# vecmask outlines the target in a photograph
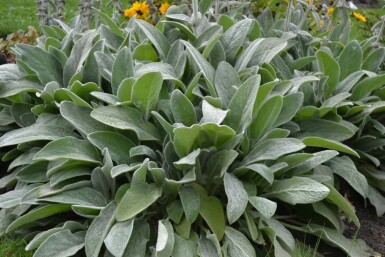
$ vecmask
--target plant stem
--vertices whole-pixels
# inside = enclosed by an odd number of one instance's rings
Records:
[[[198,0],[192,0],[193,15],[193,19],[192,26],[195,27],[198,25],[199,15],[199,7]]]
[[[379,33],[377,34],[376,43],[375,41],[375,46],[379,46],[380,41],[382,37],[385,27],[385,16],[382,16],[381,18],[382,22]]]
[[[37,16],[38,14],[39,24],[40,28],[42,28],[42,26],[50,24],[49,23],[49,15],[48,0],[36,0],[36,3],[38,7],[38,11]]]
[[[291,13],[292,1],[294,0],[288,0],[288,6],[286,11],[285,24],[285,30],[286,32],[289,31],[291,20]]]
[[[307,6],[305,13],[302,17],[296,29],[296,32],[294,33],[298,34],[298,32],[301,28],[306,20],[306,18],[307,18],[310,11],[313,7],[314,0],[310,0],[310,2]]]

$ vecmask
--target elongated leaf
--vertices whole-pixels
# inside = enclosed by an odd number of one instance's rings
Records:
[[[300,127],[301,131],[294,134],[294,136],[298,138],[313,137],[318,137],[323,138],[329,140],[339,141],[343,141],[352,137],[356,133],[351,128],[336,122],[331,121],[327,120],[315,119],[311,119],[309,120],[304,120],[297,123]]]
[[[158,236],[156,246],[156,256],[159,257],[170,257],[173,252],[175,239],[173,228],[171,224],[168,220],[163,220],[158,222]]]
[[[172,94],[171,93],[170,105],[173,116],[176,123],[181,123],[187,126],[192,126],[192,125],[197,123],[197,120],[193,104],[190,101],[183,93],[178,90],[174,90]]]
[[[327,52],[320,50],[316,52],[317,63],[320,71],[324,73],[328,77],[327,84],[328,86],[324,93],[325,97],[326,98],[327,98],[331,95],[339,81],[340,73],[340,66]]]
[[[381,48],[374,49],[366,58],[363,62],[361,68],[364,70],[373,71],[371,72],[376,72],[383,61],[385,57],[385,48],[383,47],[379,47]]]
[[[289,94],[283,97],[283,104],[280,112],[277,118],[274,123],[273,127],[277,127],[286,123],[292,119],[298,111],[299,110],[303,103],[304,95],[300,92],[295,93]]]
[[[238,22],[236,23],[232,26],[222,35],[221,40],[222,43],[226,53],[227,60],[232,63],[236,60],[236,55],[238,54],[239,50],[243,45],[245,40],[251,29],[252,24],[253,24],[251,19],[245,19]]]
[[[352,40],[345,46],[340,55],[338,59],[338,63],[340,67],[340,76],[339,80],[343,80],[344,79],[350,74],[359,70],[361,67],[363,56],[362,50],[360,45],[358,41],[356,40]]]
[[[155,27],[147,22],[139,19],[135,20],[139,27],[144,33],[151,41],[160,55],[162,59],[166,59],[167,56],[170,48],[171,47],[169,42],[167,38]]]
[[[66,191],[50,196],[39,198],[39,200],[44,201],[74,205],[87,206],[92,206],[101,207],[106,205],[106,200],[103,195],[94,189],[87,187],[82,187],[80,188]]]
[[[227,108],[232,98],[241,84],[241,82],[236,71],[229,63],[225,62],[220,62],[216,70],[215,74],[214,85],[218,95],[222,100],[223,107]]]
[[[85,242],[85,252],[87,257],[98,257],[105,238],[110,230],[110,229],[115,221],[115,213],[117,208],[117,204],[113,201],[108,204],[92,222],[89,227],[86,233]]]
[[[334,171],[332,172],[342,177],[342,179],[346,180],[355,190],[365,198],[368,196],[368,183],[364,175],[361,174],[357,169],[355,165],[352,160],[348,157],[346,156],[342,156],[344,157],[336,157],[330,161],[330,168]]]
[[[319,147],[335,150],[342,152],[348,153],[355,156],[359,158],[360,157],[357,152],[353,150],[353,149],[346,145],[336,141],[324,139],[319,137],[307,137],[303,139],[303,142],[306,146]]]
[[[250,133],[252,138],[256,140],[258,139],[266,133],[273,125],[276,121],[281,111],[283,104],[283,100],[282,96],[278,95],[271,97],[261,108],[258,113],[255,120],[254,120],[252,125],[250,127]]]
[[[87,58],[92,48],[92,42],[96,35],[95,31],[90,31],[86,33],[85,33],[82,38],[77,41],[73,47],[71,53],[64,67],[63,74],[63,82],[65,87],[67,86],[73,75],[80,71],[81,68],[83,64]]]
[[[213,84],[214,82],[215,71],[214,69],[209,62],[205,59],[203,57],[198,51],[195,47],[188,42],[182,40],[181,42],[185,45],[193,60],[203,74],[209,82]]]
[[[97,121],[90,116],[92,109],[86,107],[80,106],[72,102],[65,101],[60,104],[60,111],[61,115],[75,127],[78,131],[87,135],[90,133],[97,131],[111,131],[114,129],[102,123]]]
[[[280,180],[276,180],[273,184],[271,191],[263,195],[265,197],[274,197],[293,205],[298,204],[305,204],[310,203],[317,202],[327,197],[330,191],[327,187],[311,179],[303,177],[292,177],[294,178]]]
[[[320,236],[332,244],[337,246],[341,249],[347,254],[352,257],[368,257],[373,256],[373,251],[366,244],[362,239],[352,240],[346,238],[337,231],[327,227],[314,224],[308,224],[306,227],[308,233],[311,233]]]
[[[101,151],[105,148],[109,150],[112,160],[116,161],[119,164],[130,164],[132,160],[128,154],[135,145],[131,140],[124,136],[120,134],[115,132],[99,131],[100,132],[95,132],[88,135],[87,139]]]
[[[200,122],[201,123],[210,123],[221,124],[227,115],[229,111],[225,111],[219,108],[217,108],[212,105],[205,100],[203,100],[202,105],[202,112],[203,116]]]
[[[266,160],[274,160],[286,154],[293,153],[305,148],[305,146],[300,140],[292,138],[273,138],[275,139],[270,139],[263,142],[257,145],[245,158],[242,162],[243,166],[244,165],[261,161]]]
[[[99,155],[93,145],[86,141],[82,140],[72,137],[66,137],[55,140],[49,143],[35,155],[34,160],[47,160],[49,161],[61,159],[66,159],[84,161],[94,163],[99,163]]]
[[[53,125],[48,125],[36,124],[31,126],[24,128],[13,130],[4,134],[0,139],[0,147],[18,144],[23,143],[43,140],[44,141],[49,141],[62,138],[68,136],[74,136],[74,133],[70,130],[61,126]]]
[[[158,100],[162,85],[163,81],[162,76],[160,72],[150,72],[143,75],[138,79],[135,82],[132,89],[131,97],[131,101],[138,104],[144,114],[145,119],[148,120],[152,111],[154,110],[158,103]]]
[[[30,211],[26,214],[20,217],[14,221],[9,225],[7,229],[7,233],[13,232],[14,231],[30,223],[40,219],[55,215],[61,213],[67,212],[71,210],[70,206],[66,204],[49,204],[34,209]]]
[[[253,108],[257,95],[259,87],[260,79],[259,75],[256,77],[252,77],[242,84],[233,97],[230,102],[228,108],[230,111],[229,115],[225,119],[224,123],[232,128],[236,131],[241,133],[245,131],[252,121]]]
[[[123,222],[120,222],[113,225],[108,234],[104,240],[107,249],[116,257],[123,257],[127,246],[132,234],[134,226],[134,219]]]
[[[178,193],[180,197],[184,212],[189,223],[192,224],[196,219],[199,213],[201,203],[200,202],[200,198],[199,194],[193,187],[185,186],[180,189]]]
[[[218,240],[222,240],[225,230],[225,219],[222,205],[221,201],[217,198],[213,196],[206,196],[201,194],[201,207],[199,212],[200,214],[206,222],[211,230],[216,236]]]
[[[109,126],[121,129],[129,130],[133,130],[137,135],[140,140],[148,141],[149,140],[159,140],[159,135],[157,129],[150,123],[144,120],[140,111],[130,107],[116,106],[106,106],[93,110],[91,113],[91,117]]]
[[[124,195],[117,208],[116,215],[116,221],[124,221],[132,218],[136,215],[148,208],[151,205],[161,196],[162,190],[160,187],[155,184],[137,184],[126,191]]]
[[[111,83],[112,93],[117,96],[117,93],[119,86],[124,79],[129,78],[134,76],[134,70],[133,59],[130,51],[127,47],[123,47],[118,53],[112,68],[112,74]]]
[[[61,86],[63,83],[63,68],[59,60],[53,55],[36,46],[25,44],[17,44],[16,47],[17,51],[20,55],[23,62],[24,62],[34,71],[35,71],[41,82],[44,85],[52,81],[57,81]]]
[[[135,222],[133,231],[127,247],[127,250],[125,254],[125,257],[145,257],[145,255],[147,248],[147,243],[150,239],[150,229],[149,224],[142,220],[140,220]]]
[[[277,207],[277,203],[274,202],[268,199],[261,197],[253,196],[248,199],[251,205],[258,211],[266,218],[270,218],[275,214]]]
[[[377,89],[382,86],[385,85],[385,74],[381,74],[383,75],[379,75],[371,77],[366,78],[358,83],[353,89],[352,94],[352,100],[359,100],[369,95],[373,90]]]
[[[80,232],[73,234],[70,230],[66,229],[67,230],[60,231],[48,237],[39,247],[34,254],[35,257],[50,257],[54,256],[61,257],[73,256],[80,250],[84,247],[84,232]]]
[[[230,173],[225,172],[224,177],[224,185],[226,194],[228,199],[228,203],[226,208],[226,212],[228,220],[230,224],[234,223],[244,212],[246,208],[248,201],[248,194],[244,188],[242,183],[237,177]]]
[[[4,82],[2,80],[0,83],[0,98],[4,98],[16,95],[23,92],[38,92],[43,91],[44,87],[36,83],[26,80],[21,80],[15,81],[12,80]]]
[[[256,257],[256,253],[254,248],[251,244],[247,238],[247,237],[237,230],[233,229],[232,227],[226,226],[225,233],[225,241],[228,245],[227,254],[228,252],[229,257]]]

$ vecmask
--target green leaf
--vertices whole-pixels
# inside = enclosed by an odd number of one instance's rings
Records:
[[[60,104],[60,112],[63,118],[64,118],[74,126],[78,131],[87,135],[93,132],[98,131],[112,131],[112,128],[101,123],[97,121],[90,116],[92,109],[86,107],[80,106],[72,102],[65,101]]]
[[[76,160],[94,163],[99,163],[99,154],[96,150],[93,145],[86,141],[82,140],[72,137],[66,137],[55,140],[49,143],[35,155],[34,160],[46,160],[51,161],[61,159],[65,159]]]
[[[229,111],[230,110],[227,110],[225,111],[212,105],[208,102],[205,100],[203,100],[202,103],[202,112],[203,116],[200,122],[201,123],[210,123],[221,124],[227,115]]]
[[[283,104],[280,112],[274,123],[273,127],[277,127],[281,125],[285,124],[291,120],[296,114],[301,107],[303,103],[304,96],[302,92],[298,92],[296,93],[292,93],[287,95],[283,97]]]
[[[130,107],[116,106],[106,106],[93,110],[91,113],[91,117],[107,125],[117,128],[127,130],[133,130],[136,134],[140,140],[146,141],[153,140],[159,140],[159,136],[158,131],[151,123],[144,120],[141,112],[135,109]]]
[[[219,199],[213,196],[206,196],[201,194],[201,204],[199,213],[203,218],[206,222],[211,230],[216,236],[219,241],[223,238],[225,230],[225,220],[222,203]]]
[[[237,177],[230,173],[225,172],[224,177],[224,185],[226,196],[227,194],[228,202],[226,208],[226,212],[229,223],[231,224],[238,220],[245,210],[248,202],[248,194],[244,188],[242,183]]]
[[[173,228],[171,224],[168,220],[162,220],[158,221],[158,235],[156,245],[156,257],[170,257],[173,251],[174,247],[175,238]]]
[[[371,204],[375,207],[376,211],[378,217],[382,217],[384,215],[385,211],[385,197],[383,197],[381,193],[375,188],[369,185],[369,189],[368,198]]]
[[[253,108],[257,95],[259,87],[260,81],[260,76],[258,75],[250,78],[242,84],[235,94],[231,100],[228,108],[230,112],[223,123],[227,125],[234,129],[236,132],[241,133],[245,131],[248,127],[252,121]]]
[[[308,137],[319,137],[327,140],[342,141],[346,140],[352,137],[356,133],[351,128],[336,122],[320,119],[312,119],[308,120],[304,120],[297,122],[301,130],[301,131],[294,134],[295,137],[302,139]]]
[[[195,234],[188,239],[187,240],[183,238],[177,234],[175,234],[175,241],[174,250],[172,254],[173,257],[195,257],[196,255],[198,244],[198,236]]]
[[[25,226],[28,226],[28,224],[40,219],[52,216],[61,213],[67,212],[71,210],[70,206],[66,204],[47,204],[49,205],[44,205],[31,210],[26,214],[18,218],[9,225],[7,229],[7,233],[13,232],[14,231]]]
[[[332,172],[336,174],[349,183],[354,189],[356,191],[362,196],[367,199],[368,193],[368,183],[366,177],[359,172],[356,167],[354,163],[350,158],[346,156],[341,156],[343,157],[337,157],[333,158],[330,162],[330,168],[334,171]]]
[[[116,257],[123,257],[127,246],[132,234],[134,226],[134,219],[123,222],[119,222],[114,224],[108,233],[108,234],[104,240],[104,243],[109,252],[113,254]]]
[[[118,52],[112,68],[112,74],[111,83],[112,93],[117,96],[117,93],[119,86],[124,79],[129,78],[134,76],[134,68],[133,59],[131,55],[131,51],[125,46]]]
[[[254,121],[250,127],[250,134],[252,139],[256,140],[260,138],[268,131],[269,131],[278,118],[282,108],[283,104],[283,99],[281,95],[276,95],[267,100],[262,106],[259,111]]]
[[[0,208],[5,209],[14,207],[20,204],[21,199],[30,191],[35,189],[39,184],[31,184],[24,187],[9,191],[0,195]]]
[[[135,20],[136,23],[143,32],[151,41],[158,52],[162,60],[166,59],[168,53],[171,46],[167,38],[158,30],[152,25],[145,21],[138,19]]]
[[[50,202],[68,204],[72,205],[89,206],[94,206],[101,207],[106,205],[106,200],[103,195],[94,189],[87,187],[76,188],[78,189],[69,190],[53,195],[40,198],[39,197],[39,201],[46,201]]]
[[[186,126],[192,126],[192,125],[197,123],[197,120],[193,104],[190,101],[183,93],[178,90],[174,90],[171,95],[170,104],[172,114],[176,123],[181,123],[185,125]]]
[[[222,101],[223,107],[227,108],[231,100],[239,87],[240,87],[241,83],[236,70],[228,62],[221,61],[218,66],[215,73],[214,84],[216,91],[218,95]]]
[[[227,252],[229,257],[256,257],[256,253],[254,248],[247,238],[247,237],[237,230],[233,229],[232,227],[226,226],[225,233],[225,243],[229,244],[228,245],[227,248]]]
[[[0,139],[0,147],[19,144],[23,143],[43,140],[43,141],[59,139],[63,137],[76,135],[70,130],[62,126],[50,124],[34,124],[34,125],[24,128],[13,130],[4,134]]]
[[[380,47],[371,51],[370,53],[365,59],[362,64],[361,69],[370,71],[375,72],[377,72],[385,57],[385,49],[384,47]]]
[[[173,130],[174,136],[174,144],[175,150],[179,157],[183,157],[188,155],[191,151],[195,142],[196,139],[200,133],[201,129],[202,128],[198,125],[194,125],[190,127],[180,127],[176,128]]]
[[[5,98],[19,94],[23,92],[39,92],[43,91],[44,87],[36,83],[26,80],[19,80],[15,81],[9,80],[11,81],[1,81],[0,84],[0,96],[1,98]]]
[[[385,85],[385,74],[381,74],[381,75],[374,76],[372,77],[368,77],[362,80],[353,88],[352,93],[352,100],[357,101],[365,97],[369,96],[372,92],[373,91],[379,88],[384,85]]]
[[[340,55],[338,59],[338,63],[340,67],[340,76],[339,80],[343,80],[344,79],[350,74],[359,70],[360,70],[362,62],[363,56],[362,50],[360,44],[357,40],[352,40],[345,46]]]
[[[16,175],[17,180],[21,182],[32,183],[46,182],[49,180],[46,175],[48,162],[44,161],[38,161],[23,167],[20,171],[17,172],[17,177]]]
[[[66,229],[67,230],[60,231],[48,237],[39,247],[34,254],[35,257],[49,257],[53,256],[62,257],[73,256],[80,250],[84,247],[84,232],[79,232],[72,234],[70,230]]]
[[[277,198],[283,201],[293,205],[300,204],[304,204],[316,202],[320,201],[328,196],[330,190],[323,185],[309,178],[303,177],[293,177],[288,179],[276,180],[273,185],[270,191],[262,196],[267,197],[272,197]]]
[[[139,220],[135,222],[133,231],[127,247],[126,250],[125,257],[145,257],[145,255],[147,248],[147,242],[149,241],[150,237],[150,229],[149,224],[141,220]]]
[[[185,45],[192,58],[194,62],[198,67],[208,81],[212,84],[214,83],[215,71],[214,69],[209,62],[205,59],[203,57],[195,47],[188,42],[183,40],[181,42]],[[214,97],[217,95],[210,95]]]
[[[221,39],[221,43],[222,43],[225,50],[226,55],[227,59],[230,63],[233,63],[236,59],[238,53],[241,48],[244,44],[245,40],[247,37],[251,29],[253,23],[251,19],[245,19],[238,22],[237,22],[232,26],[222,35]]]
[[[117,95],[120,101],[122,102],[131,101],[131,97],[133,86],[136,80],[133,78],[127,78],[123,80],[119,86],[118,90],[117,91]]]
[[[270,160],[275,160],[284,155],[299,151],[306,146],[299,140],[294,138],[273,138],[256,145],[256,147],[252,149],[250,153],[246,156],[242,162],[242,165],[245,165],[261,161]]]
[[[314,234],[329,242],[333,245],[337,246],[341,249],[347,254],[352,257],[368,257],[373,256],[372,248],[371,250],[362,239],[356,239],[354,240],[345,238],[342,234],[335,230],[327,227],[314,224],[308,224],[306,227],[306,232],[309,233]]]
[[[155,184],[138,184],[134,186],[127,190],[117,208],[116,215],[116,221],[124,221],[132,218],[136,215],[145,210],[157,200],[161,196],[162,192],[162,188]]]
[[[36,46],[25,44],[16,44],[15,48],[21,59],[24,62],[34,71],[35,71],[40,81],[44,85],[52,81],[57,81],[61,86],[63,83],[63,68],[59,60],[53,55]]]
[[[79,72],[83,64],[87,58],[92,49],[93,41],[96,35],[95,31],[88,31],[76,42],[71,51],[71,53],[64,67],[63,72],[63,79],[64,87],[67,87],[71,79],[75,74]]]
[[[262,197],[252,196],[254,197],[249,197],[249,199],[248,200],[253,207],[266,218],[270,218],[275,214],[277,207],[277,203],[274,202],[268,199]]]
[[[117,208],[117,204],[113,201],[108,204],[92,222],[89,227],[86,233],[85,242],[85,252],[87,257],[98,257],[104,241],[107,235],[115,221],[115,215]]]
[[[334,150],[335,150],[353,155],[359,158],[360,158],[359,154],[351,148],[348,146],[342,143],[336,141],[324,139],[319,137],[307,137],[303,139],[303,143],[307,146],[318,147]]]
[[[199,194],[193,187],[189,186],[185,186],[180,189],[178,193],[180,197],[184,212],[189,223],[192,224],[196,219],[199,213],[200,207],[200,198]]]
[[[135,145],[131,140],[124,136],[120,134],[115,132],[100,131],[98,132],[93,132],[87,136],[88,140],[94,145],[101,151],[105,148],[109,150],[112,160],[116,161],[119,164],[131,164],[132,160],[128,154]]]
[[[131,97],[131,101],[138,104],[144,114],[145,119],[148,120],[150,116],[152,110],[154,110],[158,103],[158,100],[162,85],[163,81],[162,76],[160,72],[150,72],[143,75],[138,79],[135,82],[132,89]]]
[[[331,159],[339,154],[339,152],[332,150],[327,150],[319,152],[312,154],[314,155],[312,158],[308,159],[300,164],[293,169],[297,173],[302,174],[306,172]]]
[[[322,50],[318,50],[316,53],[317,62],[320,72],[324,73],[327,77],[328,75],[327,84],[328,86],[324,93],[324,97],[327,98],[332,94],[336,87],[336,86],[340,79],[340,67],[338,63],[326,52]]]
[[[123,38],[125,36],[124,34],[119,27],[109,16],[98,9],[93,7],[92,8],[93,10],[98,12],[98,16],[103,20],[103,23],[107,25],[111,30],[113,32],[117,35]]]
[[[141,61],[147,61],[156,62],[158,58],[157,54],[154,48],[150,45],[146,43],[145,44],[141,44],[135,47],[134,52],[133,50],[132,58]]]

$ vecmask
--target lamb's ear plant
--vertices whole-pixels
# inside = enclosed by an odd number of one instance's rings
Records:
[[[209,256],[252,257],[271,244],[275,256],[295,256],[299,246],[290,231],[296,230],[317,235],[354,257],[370,256],[368,248],[362,241],[357,245],[342,235],[341,211],[359,227],[359,222],[351,204],[336,190],[334,174],[358,178],[353,161],[344,155],[358,156],[358,152],[344,143],[358,133],[360,127],[346,121],[336,112],[351,107],[342,96],[333,96],[340,80],[323,62],[334,64],[327,48],[318,49],[310,43],[306,52],[296,48],[310,35],[279,31],[284,25],[278,20],[268,33],[269,24],[263,25],[252,19],[238,20],[235,12],[224,14],[215,21],[210,20],[208,10],[200,6],[200,24],[190,24],[191,18],[183,14],[183,7],[174,6],[156,27],[135,17],[119,27],[106,14],[98,13],[103,25],[80,33],[63,23],[46,29],[46,37],[40,39],[38,46],[16,45],[17,64],[0,66],[1,130],[0,144],[3,161],[10,163],[7,173],[0,181],[0,188],[7,188],[7,192],[0,195],[0,233],[19,233],[29,240],[27,250],[35,250],[34,256],[71,256],[78,254],[89,256]],[[288,60],[296,53],[314,53],[315,57],[300,56],[305,64]],[[361,109],[352,107],[349,118],[366,108],[363,103]],[[352,168],[349,174],[335,167],[342,164]],[[375,73],[366,71],[368,78],[383,78]],[[317,71],[302,71],[303,67],[320,67]],[[309,103],[325,105],[308,107]],[[363,176],[361,187],[367,182]],[[261,37],[274,33],[274,37]]]

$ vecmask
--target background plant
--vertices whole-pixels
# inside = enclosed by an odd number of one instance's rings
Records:
[[[39,38],[37,46],[16,44],[17,63],[0,66],[1,132],[0,145],[4,161],[9,163],[8,174],[0,180],[0,187],[9,189],[0,196],[1,233],[18,233],[29,241],[27,250],[35,250],[35,256],[71,256],[77,253],[89,256],[208,256],[254,256],[265,253],[266,244],[272,246],[275,256],[295,256],[300,245],[291,234],[293,230],[315,235],[355,257],[370,256],[370,251],[363,241],[354,242],[342,236],[343,225],[340,212],[359,227],[359,222],[350,203],[338,191],[339,179],[343,179],[365,198],[369,198],[381,213],[379,192],[381,187],[372,182],[360,165],[362,160],[378,158],[372,151],[382,146],[362,149],[358,140],[363,136],[381,141],[381,136],[365,119],[380,120],[382,75],[376,73],[378,66],[362,57],[377,56],[384,49],[372,47],[369,40],[358,47],[356,41],[349,42],[350,21],[346,18],[323,38],[315,38],[298,26],[303,8],[298,5],[292,14],[289,30],[285,32],[285,19],[274,19],[268,8],[256,19],[242,18],[242,5],[218,7],[219,12],[211,12],[212,3],[204,1],[193,8],[194,19],[187,15],[188,5],[172,6],[156,26],[134,18],[119,26],[107,15],[95,10],[102,23],[97,29],[82,31],[62,23],[58,26],[44,27],[45,38]],[[357,62],[344,62],[344,58],[358,55]]]

